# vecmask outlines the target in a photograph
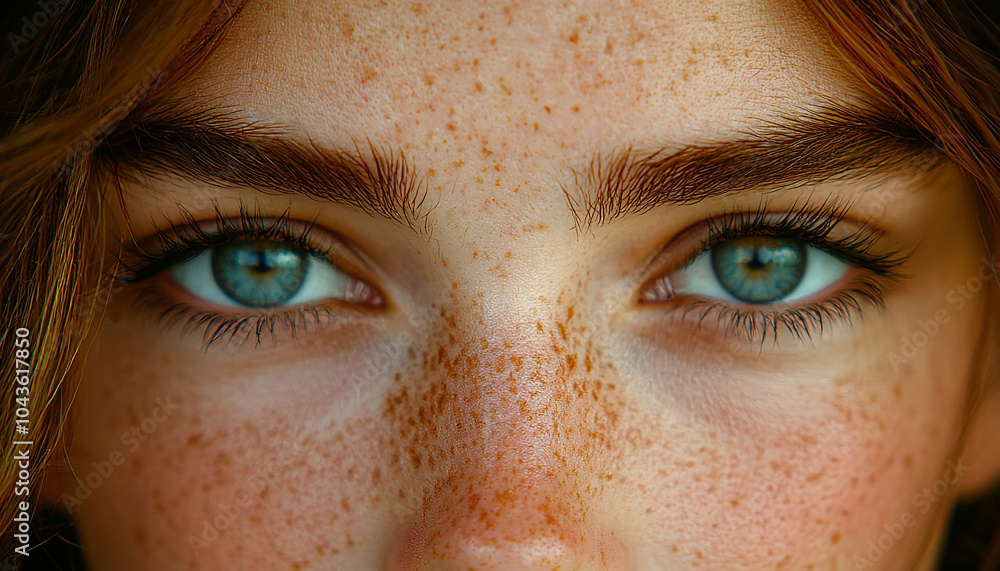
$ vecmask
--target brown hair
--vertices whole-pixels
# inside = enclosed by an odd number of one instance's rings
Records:
[[[18,327],[31,329],[30,439],[34,441],[30,473],[33,493],[38,490],[46,463],[59,452],[72,395],[71,364],[86,351],[81,345],[93,316],[103,308],[94,305],[94,294],[110,286],[98,279],[103,260],[97,170],[92,151],[140,102],[151,103],[170,86],[179,83],[210,50],[235,12],[232,2],[108,0],[89,3],[45,0],[11,11],[2,26],[10,44],[0,63],[0,230],[0,317],[3,379],[14,378],[13,341]],[[996,228],[1000,179],[1000,79],[997,16],[984,13],[990,1],[902,0],[810,0],[807,5],[848,64],[878,100],[873,103],[899,111],[977,182],[989,226]],[[0,547],[10,554],[11,523],[21,497],[5,494],[0,505]],[[14,441],[14,383],[4,383],[0,440]],[[12,490],[18,471],[9,448],[0,471],[0,489]],[[984,570],[1000,561],[999,540],[991,552],[977,556]],[[970,399],[970,411],[983,387],[976,387]],[[983,506],[996,513],[996,502]]]
[[[45,473],[43,468],[59,451],[72,394],[69,373],[94,314],[101,309],[91,302],[109,284],[99,279],[104,251],[100,243],[101,213],[96,188],[98,182],[91,154],[140,101],[157,97],[157,88],[177,83],[205,56],[235,12],[231,2],[173,1],[167,2],[115,1],[75,2],[52,0],[27,5],[9,12],[4,25],[9,45],[0,64],[0,213],[0,288],[4,293],[0,310],[3,379],[15,378],[14,341],[18,328],[30,330],[29,434],[15,434],[15,408],[4,405],[0,435],[4,442],[32,440],[29,469],[32,511]],[[4,493],[0,505],[0,552],[13,554],[13,517],[25,497]],[[19,470],[12,448],[5,447],[0,488],[13,491]],[[3,403],[15,403],[16,383],[3,383]]]
[[[977,186],[983,208],[984,234],[989,251],[994,251],[1000,211],[1000,63],[1000,5],[990,1],[943,0],[814,0],[806,2],[850,68],[877,99],[875,106],[895,110],[908,119],[933,144],[972,178]],[[1000,494],[993,492],[974,506],[961,507],[956,513],[941,568],[972,569],[974,559],[982,571],[1000,567]],[[1000,390],[985,384],[997,379],[996,363],[982,363],[978,380],[968,393],[965,411],[967,429],[985,390]]]

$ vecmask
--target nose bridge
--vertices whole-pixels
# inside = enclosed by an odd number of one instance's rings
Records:
[[[580,406],[581,395],[596,396],[589,388],[570,335],[574,328],[572,310],[556,316],[529,309],[512,312],[485,311],[473,302],[469,310],[441,309],[441,326],[420,359],[421,378],[400,389],[386,404],[398,428],[410,475],[418,487],[410,492],[420,497],[394,543],[390,567],[397,569],[578,569],[588,560],[609,559],[608,546],[616,543],[609,533],[590,519],[589,506],[598,501],[590,459],[601,450],[590,441],[593,407]]]
[[[529,310],[487,312],[474,300],[460,318],[442,310],[442,327],[434,337],[437,341],[425,354],[421,367],[425,374],[426,391],[419,399],[427,405],[425,412],[418,412],[425,435],[439,445],[461,444],[447,449],[450,465],[473,457],[477,464],[492,466],[496,471],[514,463],[523,470],[542,471],[563,454],[564,444],[559,437],[559,423],[567,414],[564,397],[570,374],[560,354],[566,351],[550,339],[545,322]],[[440,459],[431,457],[428,450],[428,461],[436,466]]]

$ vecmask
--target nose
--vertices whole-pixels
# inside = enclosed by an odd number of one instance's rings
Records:
[[[510,474],[504,475],[481,472],[449,478],[439,483],[425,499],[423,511],[404,528],[397,544],[398,554],[393,568],[404,570],[493,570],[580,569],[586,558],[586,549],[582,523],[570,508],[555,498],[552,486],[531,475],[512,479]]]
[[[385,568],[400,571],[432,570],[489,571],[626,569],[626,551],[619,538],[602,523],[598,510],[601,494],[599,482],[590,466],[596,447],[584,443],[597,407],[585,406],[587,379],[571,378],[572,367],[565,366],[568,350],[553,347],[551,338],[543,332],[510,343],[472,342],[456,351],[438,353],[431,367],[434,380],[420,398],[408,398],[425,404],[401,423],[409,435],[419,429],[421,449],[448,450],[418,463],[421,470],[412,476],[421,483],[410,489],[419,497],[391,542]],[[397,415],[407,404],[400,399],[393,409]],[[408,422],[410,417],[429,421],[425,429],[420,422]]]

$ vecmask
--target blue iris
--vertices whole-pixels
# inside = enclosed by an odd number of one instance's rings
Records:
[[[754,236],[730,240],[716,246],[711,251],[712,266],[721,285],[732,295],[741,301],[760,304],[773,302],[791,293],[801,281],[806,265],[806,249],[804,244],[798,240],[776,237]]]
[[[301,287],[305,277],[308,254],[297,249],[284,242],[261,240],[243,240],[213,248],[212,259],[213,276],[224,293],[240,304],[255,307],[269,307],[283,303],[293,296]]]

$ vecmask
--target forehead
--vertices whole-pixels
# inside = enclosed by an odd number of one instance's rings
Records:
[[[820,101],[821,97],[847,98],[849,80],[803,8],[795,1],[672,0],[651,2],[633,0],[549,1],[506,3],[443,1],[407,2],[340,2],[327,0],[249,1],[221,49],[211,59],[196,83],[198,92],[245,110],[250,117],[298,126],[315,138],[340,145],[367,139],[424,152],[487,150],[492,154],[531,152],[536,157],[597,140],[615,144],[651,141],[684,143],[740,128],[751,118],[767,119]]]

